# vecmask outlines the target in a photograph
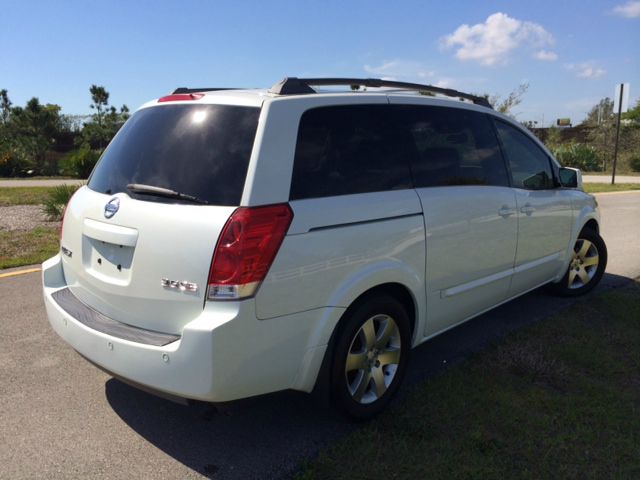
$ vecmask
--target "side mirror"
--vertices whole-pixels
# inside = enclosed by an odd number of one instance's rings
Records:
[[[578,169],[566,167],[561,167],[559,170],[559,180],[562,187],[583,190],[582,178],[581,171]]]

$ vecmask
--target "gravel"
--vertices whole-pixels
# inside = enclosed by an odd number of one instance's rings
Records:
[[[53,227],[57,226],[59,222],[52,222],[47,220],[46,216],[42,211],[42,205],[17,205],[15,206],[4,206],[0,207],[0,230],[9,231],[21,230],[22,231],[28,231],[40,226]]]

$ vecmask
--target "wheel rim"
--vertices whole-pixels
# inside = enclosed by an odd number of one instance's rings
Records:
[[[348,390],[352,398],[356,401],[363,404],[371,403],[383,396],[392,382],[396,374],[401,355],[401,340],[398,326],[393,318],[383,313],[370,318],[362,325],[353,338],[348,351],[345,366],[345,377]]]
[[[581,288],[589,283],[593,278],[597,271],[599,263],[599,254],[596,245],[591,241],[584,239],[578,239],[575,246],[571,262],[569,267],[568,282],[568,289],[574,289]]]

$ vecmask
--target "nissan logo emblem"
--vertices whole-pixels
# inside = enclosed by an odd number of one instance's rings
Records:
[[[116,214],[119,209],[120,204],[120,200],[118,197],[114,197],[105,205],[104,210],[104,215],[107,219],[111,218]]]

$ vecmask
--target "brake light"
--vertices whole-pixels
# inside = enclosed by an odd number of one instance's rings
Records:
[[[293,219],[293,213],[287,203],[260,207],[240,207],[229,218],[220,236],[214,253],[209,275],[207,299],[212,300],[234,300],[252,296],[266,276]]]
[[[158,99],[157,103],[176,101],[184,101],[197,100],[205,96],[203,93],[190,93],[186,94],[174,94],[162,97]]]

